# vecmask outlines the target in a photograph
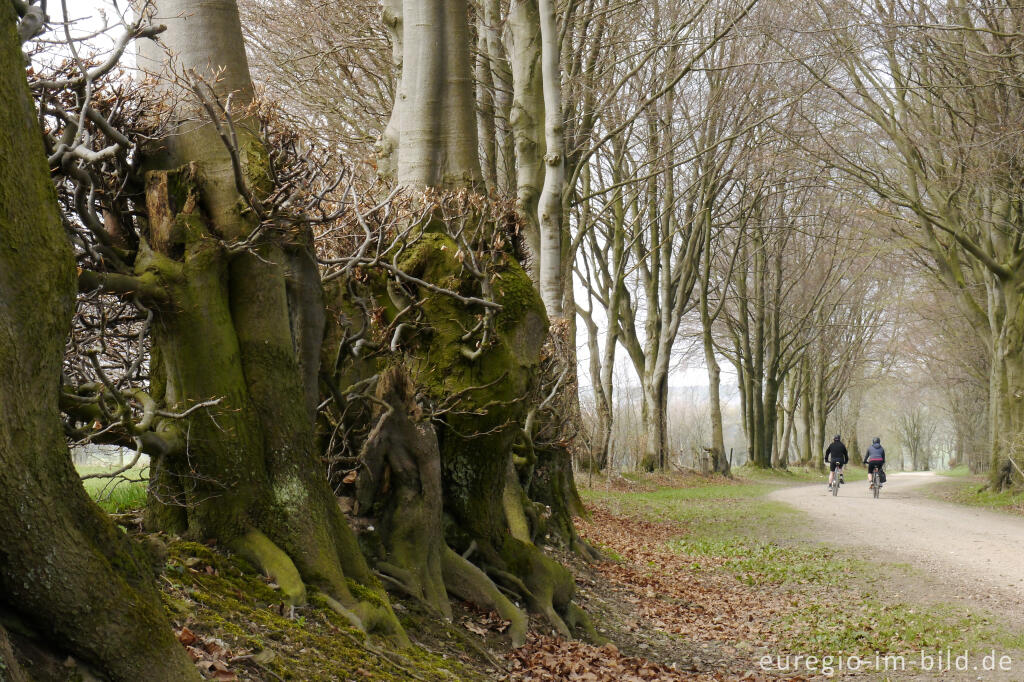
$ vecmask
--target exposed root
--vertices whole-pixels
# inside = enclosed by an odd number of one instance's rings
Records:
[[[252,562],[266,574],[276,581],[285,597],[286,602],[291,605],[303,605],[306,601],[306,588],[302,578],[292,559],[265,535],[261,531],[253,529],[230,543],[231,549]]]
[[[376,574],[380,579],[419,603],[424,609],[437,617],[448,621],[452,619],[450,604],[446,594],[442,603],[444,608],[439,608],[439,605],[427,600],[424,596],[423,590],[419,588],[419,583],[411,573],[390,565],[386,562],[378,562]]]
[[[386,596],[380,588],[359,586],[367,595],[352,594],[347,584],[323,584],[314,581],[312,584],[321,588],[321,593],[329,607],[344,617],[357,628],[366,632],[380,634],[388,638],[398,647],[406,647],[412,645],[387,602]],[[265,535],[257,530],[253,530],[229,544],[231,549],[252,562],[278,583],[287,603],[294,606],[304,604],[307,597],[306,586],[302,576],[292,559]],[[379,600],[374,598],[380,590]]]
[[[569,607],[575,588],[573,577],[566,568],[546,555],[532,543],[524,543],[512,537],[508,537],[502,549],[502,558],[512,573],[521,577],[529,604],[531,610],[543,614],[558,633],[565,637],[572,637],[571,632],[561,615]]]
[[[355,628],[361,631],[366,632],[361,620],[354,612],[347,608],[334,598],[321,592],[320,596],[328,607],[336,613],[340,615],[344,618]]]
[[[366,600],[357,601],[352,607],[352,611],[363,624],[366,632],[380,634],[390,641],[398,649],[409,648],[412,644],[404,630],[399,623],[386,598],[386,592],[384,600],[378,605]]]
[[[493,582],[482,570],[446,546],[442,556],[443,574],[447,590],[455,596],[480,606],[493,608],[504,619],[510,621],[509,633],[513,647],[519,647],[525,644],[528,625],[526,614],[505,597]]]
[[[580,638],[585,640],[590,643],[599,646],[607,643],[607,639],[598,634],[589,615],[583,609],[572,601],[567,608],[566,621],[572,630],[578,634],[581,634]]]
[[[571,540],[571,550],[586,561],[591,562],[597,562],[603,560],[604,558],[600,551],[595,548],[577,535]]]

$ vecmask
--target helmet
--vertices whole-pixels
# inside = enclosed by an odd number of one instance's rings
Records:
[[[871,444],[878,445],[880,444],[880,438],[878,437],[874,437]]]
[[[838,434],[834,436],[834,441],[836,441],[837,442],[841,440],[841,436]]]

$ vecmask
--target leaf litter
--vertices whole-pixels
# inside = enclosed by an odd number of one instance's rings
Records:
[[[621,561],[603,561],[588,565],[573,562],[581,605],[593,614],[601,632],[617,643],[600,646],[552,636],[532,635],[525,646],[507,655],[511,670],[507,680],[518,682],[573,680],[592,682],[667,680],[805,680],[801,675],[771,675],[758,667],[758,661],[769,649],[774,654],[782,648],[773,625],[794,609],[792,595],[748,586],[722,568],[727,558],[706,555],[690,556],[668,545],[686,533],[681,523],[618,515],[599,505],[592,507],[589,519],[576,519],[578,532],[590,542],[625,558]]]

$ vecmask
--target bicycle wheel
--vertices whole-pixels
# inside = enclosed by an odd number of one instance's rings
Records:
[[[880,491],[880,476],[877,469],[872,473],[873,491],[873,497],[878,499]]]
[[[832,489],[833,496],[837,496],[839,487],[840,487],[838,470],[835,475],[833,484]]]

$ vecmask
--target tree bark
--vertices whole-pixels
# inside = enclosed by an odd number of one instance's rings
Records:
[[[176,429],[187,445],[180,451],[154,458],[155,484],[151,489],[149,522],[204,540],[212,537],[247,557],[276,579],[289,603],[303,603],[307,584],[328,593],[371,631],[386,633],[402,645],[408,642],[334,498],[315,449],[313,418],[324,320],[322,298],[308,230],[294,239],[270,230],[255,232],[259,220],[238,189],[244,183],[257,202],[273,180],[267,174],[267,151],[243,113],[235,121],[242,178],[236,177],[230,154],[209,118],[198,118],[201,107],[187,92],[178,92],[178,127],[170,142],[170,155],[150,159],[150,167],[166,166],[146,173],[150,248],[137,258],[137,271],[155,273],[167,295],[166,303],[154,304],[154,348],[159,361],[152,381],[162,388],[162,399],[177,412],[215,396],[223,399],[217,407],[195,412]],[[161,71],[209,75],[212,94],[237,104],[240,113],[253,97],[235,2],[222,0],[196,5],[169,0],[157,4],[160,16],[166,18],[165,40],[174,52]],[[363,600],[350,590],[351,579],[380,598]],[[224,248],[224,243],[252,238],[253,245],[237,252]],[[139,60],[154,70],[152,57]],[[184,514],[168,509],[184,505]]]
[[[481,182],[470,53],[466,0],[403,2],[401,26],[403,53],[416,55],[416,59],[403,59],[401,81],[398,93],[400,104],[392,115],[400,117],[397,126],[400,130],[398,150],[397,181],[400,186],[418,189],[430,187],[447,188],[478,187]]]
[[[550,319],[557,320],[563,316],[562,247],[562,205],[565,188],[564,128],[561,91],[560,50],[554,0],[538,0],[541,38],[541,61],[545,144],[543,185],[538,203],[538,221],[540,229],[540,292]]]
[[[502,21],[499,0],[485,0],[483,4],[483,21],[482,28],[484,32],[493,92],[494,126],[495,184],[498,195],[502,197],[510,196],[515,193],[515,172],[516,164],[514,142],[510,124],[513,85],[508,57],[499,33],[499,27]]]
[[[197,680],[201,678],[174,637],[153,582],[147,557],[88,497],[72,465],[58,413],[62,359],[77,288],[73,256],[63,230],[24,73],[24,64],[11,3],[0,4],[0,88],[6,95],[0,110],[0,245],[0,412],[0,551],[0,602],[47,640],[115,680]]]
[[[511,42],[508,52],[511,64],[513,95],[510,120],[514,141],[517,175],[516,181],[517,207],[524,221],[523,230],[524,238],[531,255],[528,269],[531,279],[539,289],[541,281],[541,229],[539,221],[539,201],[544,181],[544,157],[546,152],[544,130],[544,85],[542,73],[542,49],[541,20],[537,0],[513,0],[510,5],[508,20]]]

